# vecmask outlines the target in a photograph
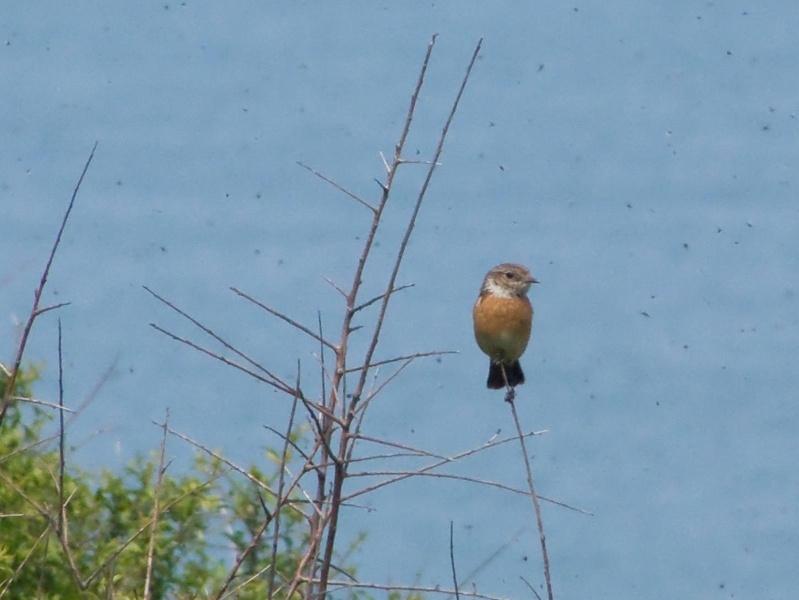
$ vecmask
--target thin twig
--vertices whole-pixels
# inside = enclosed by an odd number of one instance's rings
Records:
[[[373,399],[389,384],[396,378],[413,362],[414,358],[408,358],[387,378],[378,385],[377,388],[369,392],[365,400],[360,403],[357,407],[351,407],[351,414],[360,413],[362,419],[363,419],[363,415]],[[356,409],[353,413],[352,409]]]
[[[428,352],[421,352],[409,355],[400,356],[385,360],[347,369],[345,373],[348,373],[371,369],[371,368],[385,365],[410,359],[424,358],[425,357],[447,355],[460,353],[457,351],[430,351]]]
[[[480,50],[482,43],[482,37],[476,46],[447,119],[438,140],[438,144],[433,159],[417,197],[415,205],[397,254],[391,274],[386,287],[387,292],[382,301],[379,316],[377,320],[370,345],[365,356],[364,364],[370,364],[378,342],[391,294],[389,292],[394,289],[397,276],[404,257],[405,251],[412,235],[419,212],[427,190],[442,152],[445,140]],[[363,370],[354,396],[358,397],[363,389],[366,380],[367,372]],[[395,153],[395,161],[401,160],[401,147],[399,144]],[[417,91],[412,101],[415,104],[418,91],[421,86],[422,75]],[[410,124],[410,118],[403,133],[403,141]],[[434,37],[430,45],[431,51],[436,38]],[[426,70],[429,51],[424,66]],[[392,178],[396,168],[392,170]]]
[[[295,396],[297,392],[291,388],[280,379],[273,379],[262,375],[219,354],[205,348],[187,339],[174,334],[154,323],[150,323],[150,327],[163,334],[204,354],[238,370],[291,396]]]
[[[26,446],[21,446],[10,452],[0,457],[0,464],[4,463],[16,455],[25,453],[34,448],[47,445],[50,442],[57,439],[59,435],[55,434],[25,445]]]
[[[297,164],[345,194],[358,202],[370,210],[374,213],[378,210],[370,204],[359,197],[339,184],[320,173],[304,163],[298,161]]]
[[[136,539],[153,524],[151,517],[137,531],[132,534],[112,553],[82,582],[81,589],[86,589],[99,574],[106,571],[109,565],[114,562],[121,553]],[[186,498],[195,494],[212,483],[222,475],[220,474],[212,478],[193,487],[172,500],[161,508],[161,514],[167,514],[173,506],[181,502]]]
[[[491,441],[480,446],[463,451],[449,458],[445,458],[413,472],[403,473],[392,479],[385,481],[366,489],[354,492],[344,497],[343,500],[349,501],[372,490],[384,487],[398,481],[416,476],[417,473],[424,473],[436,469],[445,464],[464,458],[473,454],[511,442],[518,438],[514,436],[497,441]],[[526,433],[526,437],[538,434],[541,432]]]
[[[60,411],[74,414],[76,411],[67,407],[62,406],[57,403],[50,402],[37,399],[18,396],[12,396],[10,400],[21,402],[42,406],[55,409]]]
[[[343,589],[367,589],[389,591],[389,592],[396,591],[400,592],[405,591],[426,594],[432,594],[453,595],[456,591],[439,586],[425,586],[378,584],[374,583],[360,582],[355,583],[347,581],[330,580],[328,585]],[[506,600],[506,598],[479,593],[475,591],[468,591],[462,590],[460,593],[462,597],[486,600]]]
[[[337,291],[345,298],[347,298],[348,294],[329,278],[323,275],[323,279]]]
[[[354,434],[351,436],[355,439],[361,440],[395,448],[406,450],[414,455],[421,456],[425,456],[433,458],[437,458],[448,462],[450,459],[442,455],[437,454],[418,448],[390,441],[361,434]]]
[[[353,310],[353,312],[358,312],[364,309],[378,301],[384,298],[386,294],[384,293],[375,297],[368,301],[357,306]],[[394,294],[398,292],[415,286],[415,284],[406,284],[391,290],[390,294]]]
[[[322,392],[321,395],[322,399],[327,397],[326,388],[326,379],[325,356],[325,346],[320,341],[320,350],[319,352],[321,388]],[[321,311],[317,310],[317,316],[319,335],[320,338],[324,338]]]
[[[277,494],[265,483],[253,476],[250,472],[219,453],[210,449],[189,437],[175,430],[168,428],[170,434],[181,439],[210,456],[220,461],[226,465],[232,470],[240,474],[261,489],[265,491],[276,498]],[[286,500],[290,495],[294,488],[298,486],[298,480],[295,480],[288,488],[284,495],[284,503],[301,516],[305,516],[302,511]],[[280,434],[282,438],[285,435],[281,433]],[[310,457],[306,460],[310,463]],[[159,426],[161,424],[155,423]]]
[[[535,588],[531,585],[529,581],[522,576],[520,576],[520,579],[525,583],[535,596],[537,600],[542,600],[541,596],[540,596]]]
[[[234,597],[238,598],[238,592],[246,587],[251,583],[259,579],[267,572],[270,567],[267,564],[267,566],[259,570],[249,577],[245,579],[238,585],[219,598],[218,600],[226,600],[227,598]],[[280,587],[276,592],[280,590]]]
[[[37,317],[54,310],[71,305],[71,302],[63,302],[57,304],[38,309],[36,315]]]
[[[258,544],[271,520],[268,514],[266,519],[259,527],[253,535],[248,547],[244,551],[240,553],[222,585],[214,596],[214,600],[220,600],[225,597],[228,589],[235,578],[242,564]],[[266,571],[269,567],[266,567],[262,572]],[[271,598],[271,595],[266,597]]]
[[[521,427],[516,408],[515,402],[512,398],[509,402],[511,408],[513,417],[519,437],[520,444],[523,455],[529,489],[535,511],[543,561],[545,581],[549,600],[554,600],[551,581],[549,560],[546,543],[546,539],[540,505],[538,500],[539,496],[536,494],[532,472],[525,442],[521,432]]]
[[[466,476],[447,473],[431,473],[422,469],[414,471],[372,471],[349,473],[349,478],[392,477],[387,483],[394,483],[405,478],[414,477],[424,477],[455,480],[494,488],[520,495],[529,496],[529,491],[516,488],[496,482]],[[539,495],[537,499],[583,514],[592,515],[586,511],[569,505],[563,502]],[[358,490],[345,497],[346,501],[383,486],[378,484],[362,490]]]
[[[34,293],[34,300],[29,317],[24,328],[17,350],[16,356],[10,374],[0,409],[0,425],[1,427],[11,401],[11,396],[13,392],[27,343],[34,321],[40,313],[39,304],[56,253],[60,244],[61,239],[73,207],[79,190],[93,158],[98,142],[95,142],[75,187],[52,248],[38,286]],[[61,306],[59,305],[46,309],[48,310]]]
[[[65,447],[64,411],[60,409],[59,414],[59,482],[58,486],[59,498],[59,510],[57,531],[62,534],[64,525],[66,508],[64,500]],[[58,364],[59,406],[63,407],[64,402],[63,367],[62,342],[62,327],[61,320],[59,317],[58,322],[58,340],[57,344]]]
[[[287,436],[282,432],[271,426],[265,424],[263,427],[269,431],[277,435],[282,440],[290,445],[305,460],[309,460],[309,455],[298,445],[288,436]]]
[[[167,409],[163,426],[163,431],[159,459],[158,470],[155,488],[153,493],[152,524],[147,555],[146,572],[144,586],[144,600],[150,600],[152,592],[151,586],[154,563],[155,545],[157,537],[156,533],[160,520],[161,515],[160,506],[161,493],[163,488],[163,478],[165,470],[165,454],[167,439],[169,416],[169,409]]]
[[[288,458],[289,446],[288,441],[292,432],[297,403],[297,399],[295,397],[292,407],[286,431],[286,441],[283,446],[276,504],[276,508],[274,514],[274,524],[270,570],[268,579],[267,600],[271,600],[273,597],[276,572],[276,568],[280,527],[280,513],[285,485],[285,467],[288,462]],[[298,359],[296,387],[300,389],[300,363]]]
[[[20,574],[31,558],[41,542],[45,541],[45,557],[49,534],[51,530],[49,522],[42,532],[33,544],[27,554],[20,562],[13,574],[2,582],[2,587],[0,587],[0,598],[2,598]],[[47,569],[42,569],[42,573],[46,573]]]
[[[273,315],[288,323],[297,329],[305,333],[331,349],[335,351],[336,346],[315,333],[313,331],[284,314],[266,305],[243,292],[234,287],[229,289],[239,296],[247,300]]]
[[[171,302],[162,297],[146,286],[142,286],[144,289],[158,300],[188,320],[197,327],[216,340],[225,347],[274,380],[282,383],[281,379],[269,370],[256,361],[239,350],[220,336]]]
[[[72,413],[66,423],[67,427],[71,425],[81,412],[85,410],[97,397],[103,388],[111,378],[115,371],[119,356],[117,355],[105,369],[83,401],[80,404]]]
[[[520,528],[492,553],[480,563],[476,566],[462,579],[462,583],[473,582],[474,578],[484,569],[499,557],[518,537],[524,530],[524,528]]]
[[[449,545],[451,568],[456,600],[460,600],[460,596],[459,591],[456,569],[454,554],[454,527],[452,519],[450,522],[450,541]]]

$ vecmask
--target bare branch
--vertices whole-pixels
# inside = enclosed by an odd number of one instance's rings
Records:
[[[542,600],[541,596],[538,593],[532,585],[522,576],[520,576],[520,579],[525,583],[535,596],[537,600]]]
[[[470,582],[474,585],[474,578],[484,569],[498,558],[517,539],[526,528],[527,527],[521,527],[493,552],[470,571],[466,576],[461,579],[461,584],[466,584]]]
[[[197,327],[216,340],[225,347],[268,376],[277,381],[282,383],[282,380],[269,370],[253,359],[246,355],[213,331],[198,321],[174,304],[165,299],[146,286],[142,286],[145,290],[161,302],[188,320]]]
[[[71,425],[80,413],[96,399],[102,389],[111,378],[114,373],[119,358],[117,355],[105,369],[83,401],[80,404],[74,411],[70,411],[72,414],[67,422],[67,428]]]
[[[118,556],[137,538],[152,525],[152,519],[148,519],[139,529],[130,536],[110,555],[101,563],[83,583],[82,589],[86,589],[95,578],[101,573],[105,572],[109,564],[115,561]],[[193,487],[164,505],[161,510],[161,514],[167,513],[175,505],[206,487],[221,476],[221,474]]]
[[[433,163],[433,161],[418,160],[400,159],[399,162],[401,164],[417,164],[430,165],[435,164],[436,167],[442,166],[442,163]]]
[[[373,471],[350,473],[348,477],[355,478],[385,476],[394,478],[387,482],[382,482],[364,489],[356,491],[346,497],[341,501],[348,502],[353,498],[364,494],[384,486],[385,484],[392,483],[411,477],[426,477],[455,480],[491,487],[529,497],[529,491],[516,488],[497,482],[460,475],[444,473],[432,473],[422,469],[414,471]],[[589,512],[569,505],[561,501],[538,495],[538,499],[590,516]]]
[[[321,393],[322,402],[327,397],[326,384],[327,375],[325,363],[325,346],[320,341],[319,359],[320,367],[320,379],[322,394]],[[324,338],[321,313],[318,309],[317,316],[319,335],[320,338]]]
[[[280,312],[273,309],[234,287],[230,287],[231,291],[254,304],[273,315],[277,317],[310,336],[331,349],[335,351],[337,350],[336,346],[318,335],[313,331]]]
[[[176,335],[166,330],[154,323],[149,323],[152,328],[169,337],[227,365],[233,367],[257,380],[272,386],[281,391],[294,397],[298,392],[290,387],[281,380],[276,378],[271,379],[253,371],[221,355],[211,351],[189,340]]]
[[[329,278],[323,275],[323,279],[337,291],[345,298],[347,298],[348,294]]]
[[[456,600],[460,600],[460,596],[459,591],[456,569],[454,554],[454,530],[453,521],[450,521],[450,543],[449,547],[450,555],[451,568]]]
[[[285,466],[288,461],[289,440],[293,427],[297,404],[297,400],[295,397],[292,407],[288,422],[282,454],[281,461],[281,466],[278,485],[277,504],[274,517],[275,524],[273,533],[272,548],[270,571],[268,581],[267,599],[272,600],[274,591],[276,574],[276,566],[278,555],[278,547],[280,528],[280,511],[283,500],[283,495],[285,488]],[[298,390],[300,387],[300,364],[298,360],[298,365],[296,385]]]
[[[320,173],[304,163],[298,161],[297,164],[331,185],[335,188],[344,193],[370,210],[374,213],[378,210],[367,202],[362,199],[339,184]]]
[[[55,403],[37,399],[18,396],[11,396],[11,400],[16,401],[42,406],[55,409],[61,411],[69,413],[75,413],[76,411],[67,407]]]
[[[42,308],[36,311],[36,315],[37,317],[48,312],[67,306],[71,305],[71,302],[63,302],[57,304]]]
[[[376,349],[391,294],[389,292],[394,289],[396,280],[406,249],[415,226],[416,220],[431,180],[443,149],[443,145],[459,104],[482,44],[482,37],[476,46],[456,97],[441,133],[434,157],[418,195],[414,208],[396,257],[393,269],[386,287],[387,292],[382,301],[380,312],[369,348],[366,353],[364,364],[370,364]],[[412,100],[412,107],[401,138],[401,142],[397,146],[395,152],[395,162],[400,160],[402,147],[409,128],[413,110],[423,78],[430,52],[435,42],[435,35],[430,44],[418,85]],[[360,396],[366,379],[366,371],[362,371],[360,379],[356,388],[355,397]],[[389,179],[389,184],[396,170],[396,165],[392,170]]]
[[[433,356],[437,356],[455,354],[459,354],[459,351],[431,351],[429,352],[422,352],[409,355],[401,356],[381,361],[379,361],[366,365],[350,368],[345,371],[348,373],[355,372],[397,362]]]
[[[34,292],[34,300],[29,317],[25,325],[8,381],[0,409],[0,426],[1,426],[9,406],[27,343],[34,321],[40,313],[39,304],[56,253],[60,244],[61,239],[76,199],[79,190],[93,158],[98,142],[95,142],[75,187],[52,248],[38,286]]]
[[[334,586],[338,589],[366,589],[390,591],[400,591],[416,592],[426,594],[432,594],[455,595],[455,590],[437,586],[388,585],[362,582],[355,583],[347,581],[330,580],[329,585]],[[507,600],[503,597],[484,594],[473,591],[460,591],[460,595],[467,598],[472,598],[486,600]]]
[[[516,408],[514,398],[511,396],[509,403],[511,407],[513,417],[519,437],[520,444],[523,455],[529,489],[534,507],[542,552],[542,556],[546,586],[549,600],[554,600],[551,581],[549,560],[546,543],[546,538],[544,530],[540,505],[538,501],[539,497],[536,493],[534,483],[532,472],[524,438],[521,433],[521,427]],[[509,391],[514,390],[509,386]]]
[[[384,153],[381,151],[379,154],[382,162],[386,171],[387,175],[391,173],[392,169],[387,160]],[[382,186],[382,183],[378,182],[381,186]]]
[[[496,441],[490,441],[480,446],[459,453],[450,458],[446,458],[431,464],[417,471],[399,474],[394,478],[367,489],[351,493],[343,498],[344,501],[349,501],[373,489],[377,489],[398,481],[415,476],[420,473],[425,473],[438,468],[446,464],[485,450],[499,446],[517,439],[515,436]],[[526,438],[543,432],[533,432],[525,435]]]
[[[51,529],[49,522],[42,532],[31,547],[26,556],[22,559],[12,575],[2,582],[2,586],[0,589],[0,598],[2,598],[20,574],[43,540],[45,543],[45,553],[46,551],[47,545],[46,541]]]
[[[351,414],[360,413],[360,418],[363,419],[363,415],[373,399],[392,381],[397,377],[413,362],[414,358],[409,358],[402,364],[385,380],[375,389],[369,393],[364,401],[357,406],[355,412],[351,412]]]
[[[263,425],[264,428],[280,437],[280,439],[289,444],[301,456],[306,460],[309,460],[309,456],[303,449],[290,439],[290,437],[275,428],[268,425]]]
[[[360,305],[355,307],[352,312],[358,312],[363,309],[364,309],[378,301],[384,298],[387,294],[383,293]],[[393,289],[388,294],[393,294],[398,292],[415,286],[415,284],[406,284]]]
[[[64,524],[66,517],[66,505],[64,501],[65,448],[64,411],[60,409],[59,414],[59,477],[58,483],[59,503],[59,511],[57,529],[60,536],[63,531]],[[64,401],[63,370],[62,339],[62,327],[60,317],[58,320],[58,338],[57,345],[58,367],[59,407],[63,407]]]
[[[261,481],[252,475],[245,469],[234,463],[219,453],[212,450],[182,433],[168,427],[167,432],[172,435],[181,439],[210,456],[226,464],[230,469],[239,473],[257,486],[273,495],[276,495],[267,484]],[[153,422],[152,423],[163,428],[164,424]]]
[[[425,456],[440,459],[446,461],[450,461],[451,459],[425,450],[390,441],[361,434],[352,434],[351,437],[356,439],[405,450],[419,456]]]
[[[163,427],[162,439],[160,446],[158,471],[153,496],[153,504],[151,522],[152,524],[148,548],[145,579],[144,586],[144,600],[150,600],[152,591],[151,586],[152,576],[154,564],[155,544],[157,536],[156,533],[161,516],[160,503],[163,486],[163,478],[165,470],[165,454],[169,416],[169,411],[167,408]]]

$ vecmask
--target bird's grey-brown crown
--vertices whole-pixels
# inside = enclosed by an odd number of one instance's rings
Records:
[[[491,269],[486,276],[481,289],[481,293],[489,293],[504,297],[517,297],[526,295],[531,285],[538,282],[526,267],[522,265],[513,263],[503,263]]]

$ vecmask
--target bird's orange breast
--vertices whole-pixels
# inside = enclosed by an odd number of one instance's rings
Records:
[[[510,362],[517,360],[525,351],[530,337],[533,314],[532,306],[527,296],[508,298],[484,292],[478,298],[473,310],[474,330],[476,340],[482,351],[495,361]]]

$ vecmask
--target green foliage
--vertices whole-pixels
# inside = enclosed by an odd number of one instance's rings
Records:
[[[192,473],[175,475],[167,469],[158,487],[158,457],[135,457],[120,474],[105,470],[96,475],[69,466],[64,473],[63,495],[59,493],[60,453],[52,440],[42,440],[42,431],[52,415],[37,406],[12,403],[0,432],[0,596],[15,598],[143,598],[155,502],[160,506],[154,541],[151,598],[210,598],[223,586],[235,558],[245,551],[275,509],[274,500],[263,487],[276,488],[275,477],[251,467],[250,474],[261,486],[233,474],[220,460],[197,455]],[[266,597],[268,567],[271,559],[272,529],[267,527],[240,568],[227,591],[252,578],[231,597],[246,600]],[[296,570],[305,541],[299,512],[289,506],[281,509],[278,572],[290,576]],[[39,372],[32,366],[21,371],[14,394],[28,398]],[[7,382],[0,374],[0,393]],[[59,515],[62,497],[67,509]]]

